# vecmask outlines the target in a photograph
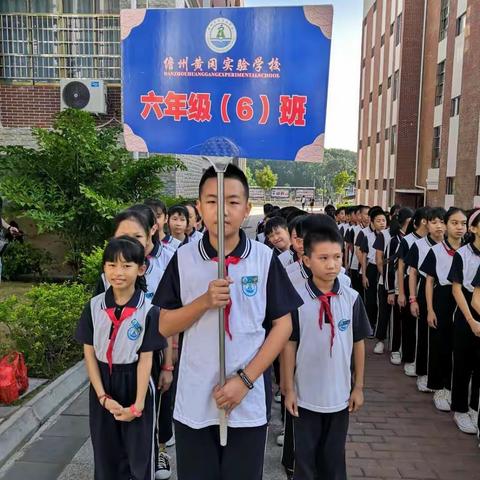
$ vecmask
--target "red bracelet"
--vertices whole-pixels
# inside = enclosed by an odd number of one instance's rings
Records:
[[[173,350],[174,349],[178,349],[179,346],[177,342],[176,344],[175,341],[172,345]]]
[[[100,396],[99,395],[98,399],[100,403],[101,403],[103,408],[105,408],[105,404],[107,399],[112,399],[112,397],[111,396],[107,394],[104,394]]]
[[[417,301],[416,297],[411,297],[410,296],[409,301],[410,304],[417,303]]]
[[[161,367],[162,372],[163,371],[167,371],[172,372],[174,371],[174,366],[170,365],[165,365]]]
[[[134,404],[133,403],[130,407],[130,412],[137,418],[141,417],[142,416],[142,412],[138,411],[136,408]]]

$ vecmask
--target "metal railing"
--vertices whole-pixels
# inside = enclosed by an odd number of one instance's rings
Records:
[[[63,78],[98,78],[113,82],[120,80],[120,28],[118,15],[14,14],[0,14],[0,79],[6,80],[35,81],[54,81]]]

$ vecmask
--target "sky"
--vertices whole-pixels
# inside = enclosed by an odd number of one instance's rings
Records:
[[[331,0],[323,2],[311,0],[244,0],[247,7],[260,6],[293,6],[297,5],[332,4],[334,9],[329,85],[328,90],[325,144],[325,148],[339,148],[357,151],[358,119],[361,46],[361,37],[363,13],[363,0]]]

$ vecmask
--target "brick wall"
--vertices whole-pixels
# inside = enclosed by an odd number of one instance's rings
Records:
[[[4,127],[38,127],[47,128],[52,126],[55,115],[60,111],[60,87],[57,85],[33,85],[23,86],[11,84],[0,84],[0,125]],[[107,115],[99,114],[97,118],[98,123],[103,123],[114,117],[121,121],[121,94],[120,87],[110,86],[107,89]]]

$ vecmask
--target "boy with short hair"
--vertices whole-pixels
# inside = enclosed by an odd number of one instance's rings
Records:
[[[265,234],[266,238],[273,248],[274,253],[278,256],[282,254],[283,252],[288,251],[291,245],[287,222],[283,217],[279,216],[275,216],[267,221],[265,227]]]
[[[283,354],[286,397],[285,406],[294,417],[295,452],[295,463],[294,480],[314,480],[318,478],[333,480],[346,480],[345,446],[350,413],[357,411],[363,404],[365,349],[364,340],[371,332],[369,323],[362,300],[356,291],[340,283],[338,279],[342,263],[342,239],[336,227],[323,226],[308,232],[304,240],[304,262],[312,273],[312,277],[302,284],[294,285],[305,303],[298,309],[298,324],[294,325],[294,333]],[[352,352],[354,363],[354,384],[351,388],[351,362]]]
[[[285,269],[290,265],[300,260],[303,255],[303,238],[297,235],[296,226],[301,222],[305,220],[309,216],[305,215],[299,215],[294,218],[289,222],[288,227],[290,238],[291,245],[289,249],[283,252],[279,255],[279,259]]]
[[[292,331],[291,315],[302,303],[278,259],[269,248],[258,242],[249,240],[240,227],[249,213],[248,185],[244,172],[230,164],[225,172],[225,244],[227,279],[217,279],[217,250],[218,246],[217,221],[217,177],[213,167],[205,171],[199,186],[199,209],[208,231],[199,242],[188,244],[177,250],[166,271],[154,300],[161,308],[161,331],[168,336],[182,332],[181,353],[178,365],[178,381],[174,414],[179,480],[258,480],[262,478],[263,464],[271,390],[269,367],[288,341]],[[218,308],[225,308],[226,354],[227,383],[219,387],[218,328]],[[228,415],[228,443],[226,447],[219,447],[219,409],[225,409]]]

